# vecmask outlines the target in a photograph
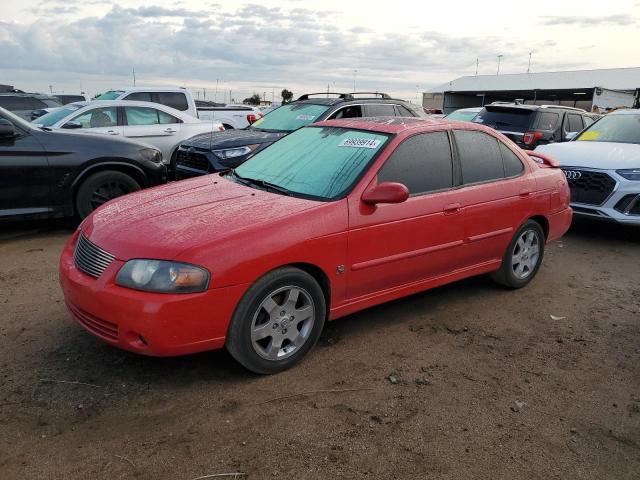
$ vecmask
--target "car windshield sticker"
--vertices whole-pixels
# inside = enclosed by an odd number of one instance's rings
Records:
[[[342,140],[342,142],[337,146],[342,147],[365,148],[372,149],[376,149],[380,145],[381,141],[376,139],[356,138],[347,138]]]
[[[315,117],[314,115],[298,115],[296,118],[296,120],[305,121],[311,121],[316,118]]]
[[[579,140],[593,140],[597,139],[600,135],[600,131],[595,131],[591,130],[593,131],[588,131],[583,133],[580,137]]]

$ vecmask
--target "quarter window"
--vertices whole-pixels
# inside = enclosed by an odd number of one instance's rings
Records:
[[[433,133],[421,134],[411,137],[400,144],[378,173],[378,182],[396,182],[404,184],[408,188],[411,195],[417,195],[453,187],[453,166],[449,138],[446,132],[435,132]]]
[[[340,119],[357,118],[362,117],[362,111],[360,105],[352,105],[343,108],[334,113],[331,119]]]
[[[398,112],[398,116],[407,117],[414,117],[415,115],[407,108],[402,105],[397,105],[395,106]]]
[[[499,148],[501,153],[504,166],[504,176],[508,178],[516,176],[520,174],[524,171],[524,166],[522,162],[516,154],[508,147],[503,143],[499,141]]]
[[[499,149],[498,142],[495,138],[483,132],[477,131],[457,130],[454,134],[461,165],[463,184],[470,184],[500,179],[504,178],[504,170],[502,156]]]
[[[72,122],[79,123],[84,128],[93,128],[112,127],[117,126],[117,107],[105,107],[103,108],[98,108],[87,111],[71,119]]]

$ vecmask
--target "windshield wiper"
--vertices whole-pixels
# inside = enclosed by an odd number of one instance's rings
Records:
[[[234,171],[232,171],[232,175],[242,183],[246,185],[252,185],[261,187],[265,190],[272,190],[287,196],[290,196],[293,192],[290,190],[283,187],[264,180],[245,177],[241,176]]]
[[[53,130],[49,127],[43,126],[39,126],[40,129],[44,131],[51,131]]]

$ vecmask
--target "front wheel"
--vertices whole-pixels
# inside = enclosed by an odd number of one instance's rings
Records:
[[[540,224],[532,220],[528,220],[517,232],[514,236],[504,256],[500,269],[493,273],[492,277],[497,283],[510,288],[522,288],[531,281],[539,269],[543,259],[545,238],[544,233]]]
[[[118,171],[109,170],[95,173],[83,180],[77,192],[75,204],[77,214],[82,220],[94,210],[108,201],[123,195],[140,190],[140,185],[130,176]]]
[[[241,364],[250,371],[261,374],[272,374],[288,369],[301,360],[316,343],[321,333],[326,315],[326,302],[322,289],[311,275],[297,268],[286,267],[271,272],[260,279],[248,290],[237,306],[228,333],[226,346],[231,355]]]

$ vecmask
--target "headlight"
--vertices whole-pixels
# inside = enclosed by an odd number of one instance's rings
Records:
[[[142,159],[146,161],[150,161],[156,163],[162,163],[162,152],[159,150],[151,148],[145,148],[140,150],[139,151]]]
[[[616,173],[629,180],[636,181],[640,181],[640,168],[637,168],[633,169],[629,169],[617,170]]]
[[[116,284],[124,287],[151,292],[166,293],[194,293],[206,290],[209,283],[209,272],[203,268],[188,264],[157,260],[135,259],[127,262],[119,271],[116,278]]]
[[[242,156],[248,154],[257,148],[260,145],[258,144],[251,145],[231,148],[227,149],[213,150],[213,153],[217,156],[222,159],[227,159]]]

